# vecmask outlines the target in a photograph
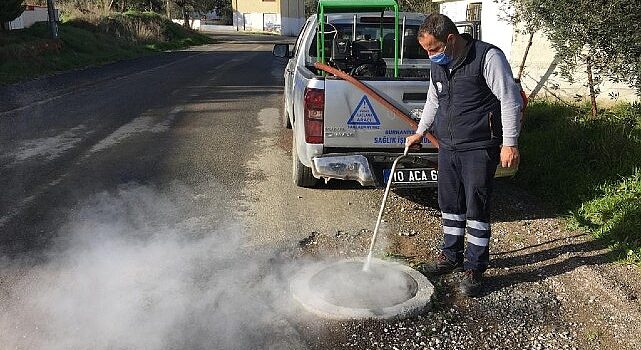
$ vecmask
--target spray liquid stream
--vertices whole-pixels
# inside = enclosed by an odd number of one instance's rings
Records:
[[[380,208],[377,220],[370,244],[368,255],[363,267],[363,272],[368,272],[370,267],[373,251],[377,237],[382,217],[386,202],[394,176],[396,167],[400,159],[404,158],[408,154],[409,148],[407,145],[402,156],[397,157],[393,163],[388,180]]]

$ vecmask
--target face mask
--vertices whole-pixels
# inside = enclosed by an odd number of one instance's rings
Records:
[[[446,65],[450,63],[451,61],[451,57],[445,53],[445,51],[447,47],[445,47],[445,49],[441,52],[437,54],[430,56],[429,57],[431,61],[437,64],[442,65]]]

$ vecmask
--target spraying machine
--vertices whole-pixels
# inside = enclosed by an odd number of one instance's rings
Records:
[[[321,0],[318,4],[318,20],[317,43],[317,56],[322,64],[328,63],[333,66],[354,76],[369,77],[382,77],[386,75],[387,65],[383,58],[383,51],[393,52],[393,76],[398,77],[399,42],[399,17],[398,6],[395,0]],[[325,16],[336,13],[348,13],[353,15],[351,26],[339,23],[333,24],[325,20]],[[358,13],[375,13],[380,12],[380,17],[367,17],[361,20],[361,26],[357,26]],[[385,10],[393,12],[393,17],[385,16]],[[394,24],[390,32],[388,24]]]

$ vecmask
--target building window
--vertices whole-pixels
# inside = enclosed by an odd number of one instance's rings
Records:
[[[480,21],[481,19],[481,11],[482,3],[469,3],[467,6],[466,20],[469,21]]]
[[[280,23],[278,15],[275,13],[264,13],[263,16],[263,29],[264,31],[273,32],[280,32]]]

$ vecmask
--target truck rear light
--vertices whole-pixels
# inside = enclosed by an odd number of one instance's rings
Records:
[[[306,88],[304,95],[305,106],[304,113],[304,119],[305,139],[307,143],[319,144],[323,143],[324,115],[324,90],[311,88]]]

